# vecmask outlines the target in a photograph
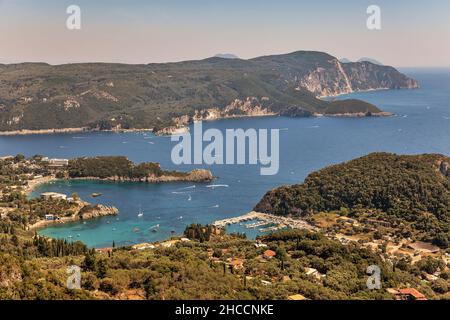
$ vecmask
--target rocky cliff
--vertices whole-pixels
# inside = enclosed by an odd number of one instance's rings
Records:
[[[154,133],[158,135],[169,135],[187,132],[187,126],[193,122],[198,121],[211,121],[220,119],[224,119],[248,117],[252,117],[273,116],[279,114],[271,110],[268,107],[264,106],[264,102],[268,102],[271,98],[265,97],[259,99],[256,97],[247,97],[244,99],[236,99],[224,108],[211,108],[196,110],[192,116],[185,115],[180,117],[176,117],[172,119],[174,125],[157,130]]]
[[[110,216],[117,215],[119,211],[118,210],[117,208],[103,205],[100,204],[94,205],[87,204],[89,205],[86,205],[80,210],[76,216],[78,219],[83,220],[91,219],[106,216]]]
[[[119,182],[138,182],[153,183],[176,182],[195,182],[200,183],[213,181],[214,177],[210,170],[200,169],[195,169],[191,171],[186,173],[178,172],[168,173],[161,175],[154,175],[152,174],[145,177],[133,178],[126,177],[122,176],[114,176],[103,178],[93,177],[73,178],[76,180],[97,180]]]
[[[361,91],[365,91],[385,89],[409,89],[418,88],[418,84],[416,80],[407,77],[399,73],[395,68],[376,65],[369,62],[351,63],[342,63],[337,60],[333,59],[330,68],[317,67],[299,80],[299,85],[306,88],[319,97],[325,97],[351,93]]]
[[[333,56],[320,52],[297,51],[289,54],[268,56],[248,60],[213,58],[203,60],[161,64],[137,65],[87,63],[52,66],[41,63],[29,63],[9,65],[0,65],[0,131],[13,132],[20,130],[58,130],[66,128],[86,128],[97,130],[155,129],[171,132],[184,126],[176,122],[184,122],[243,116],[255,116],[277,114],[293,114],[297,115],[326,114],[330,103],[316,98],[364,90],[416,88],[419,84],[391,67],[375,65],[369,62],[342,63]],[[361,101],[361,107],[353,107],[349,113],[359,113],[367,111],[367,106]]]

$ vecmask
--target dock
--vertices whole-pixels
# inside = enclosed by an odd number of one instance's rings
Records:
[[[290,218],[290,217],[277,216],[269,214],[252,211],[252,212],[236,217],[216,221],[212,224],[220,229],[229,225],[237,224],[249,221],[255,220],[259,220],[261,221],[250,224],[245,227],[250,228],[254,228],[262,226],[269,224],[274,224],[274,227],[264,228],[260,230],[272,231],[284,228],[301,229],[305,229],[313,231],[318,229],[307,222],[301,219]]]

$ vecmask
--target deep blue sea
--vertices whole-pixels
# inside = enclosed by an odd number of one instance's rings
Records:
[[[69,194],[76,192],[85,200],[94,203],[102,203],[118,207],[120,211],[118,217],[107,217],[82,223],[74,223],[43,229],[40,233],[51,237],[81,240],[90,246],[99,247],[110,246],[114,240],[118,245],[157,241],[170,237],[172,232],[181,233],[189,222],[208,223],[216,220],[248,213],[267,191],[280,185],[299,183],[312,171],[376,151],[396,152],[400,154],[439,153],[450,155],[450,69],[407,69],[402,71],[420,81],[421,88],[416,90],[388,90],[354,94],[350,96],[371,102],[384,110],[395,113],[394,117],[378,118],[298,118],[272,117],[217,121],[203,123],[204,129],[216,128],[222,131],[228,128],[280,128],[280,169],[278,174],[273,176],[260,176],[259,166],[239,165],[225,165],[202,166],[210,169],[217,178],[213,184],[226,186],[210,189],[207,184],[177,183],[161,184],[109,183],[78,181],[63,181],[41,186],[34,192],[33,197],[45,191],[54,191]],[[167,137],[156,137],[150,134],[136,133],[88,133],[78,134],[43,135],[0,137],[0,156],[21,153],[29,156],[40,154],[58,158],[103,155],[124,155],[136,162],[150,161],[159,162],[166,169],[187,170],[201,166],[175,166],[171,160],[171,150],[175,144]],[[89,196],[95,191],[104,195],[94,199]],[[145,214],[140,219],[137,215],[140,207]],[[250,231],[236,226],[232,231]],[[159,224],[158,232],[151,232],[152,227]],[[252,229],[248,236],[253,237],[256,231]],[[349,96],[341,96],[337,99],[342,99]]]

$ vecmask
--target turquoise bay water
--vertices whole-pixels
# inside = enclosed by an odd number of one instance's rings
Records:
[[[169,157],[174,144],[166,137],[155,137],[150,134],[134,133],[97,133],[0,137],[0,155],[22,153],[28,156],[39,154],[60,158],[101,155],[125,155],[135,162],[150,161],[160,162],[166,169],[187,170],[201,167],[210,169],[219,178],[211,184],[229,186],[210,189],[207,184],[179,183],[159,184],[116,183],[77,181],[61,181],[41,186],[32,195],[36,196],[45,191],[54,191],[69,194],[76,192],[85,200],[94,203],[102,203],[118,207],[120,211],[118,217],[107,217],[82,223],[73,223],[46,228],[39,233],[52,237],[81,240],[93,247],[110,246],[113,240],[119,245],[156,241],[170,237],[172,230],[180,234],[186,225],[193,222],[209,223],[215,220],[240,215],[250,211],[267,191],[280,185],[299,183],[312,171],[376,151],[396,152],[401,154],[438,153],[450,155],[450,70],[402,70],[419,81],[422,88],[415,90],[395,90],[352,94],[351,97],[365,100],[397,115],[392,117],[355,119],[347,118],[292,118],[276,117],[218,121],[203,123],[204,129],[217,128],[223,131],[228,128],[280,128],[280,170],[276,176],[260,176],[259,166],[237,165],[191,166],[175,166]],[[251,237],[255,236],[257,230],[241,229],[238,225],[230,231],[244,231]],[[98,199],[89,197],[92,192],[103,193]],[[151,232],[153,226],[160,224],[159,232]],[[138,218],[139,207],[144,211],[144,217]]]

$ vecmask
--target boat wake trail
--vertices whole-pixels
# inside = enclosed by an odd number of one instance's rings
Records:
[[[228,188],[229,186],[230,185],[222,184],[219,184],[215,185],[209,185],[205,187],[213,189],[220,188]]]

